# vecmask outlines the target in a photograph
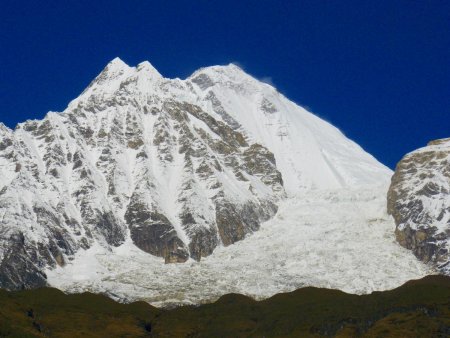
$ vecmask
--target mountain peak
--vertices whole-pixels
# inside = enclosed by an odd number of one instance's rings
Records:
[[[121,68],[129,67],[123,60],[118,57],[116,57],[108,63],[106,67],[106,68],[110,69],[114,69]]]
[[[142,61],[144,62],[139,63],[136,68],[138,72],[144,72],[147,74],[152,78],[162,78],[162,76],[158,71],[151,63],[147,61]]]
[[[189,78],[190,79],[194,78],[201,74],[205,74],[211,77],[216,78],[221,78],[225,77],[234,79],[237,78],[248,77],[252,77],[241,68],[234,63],[230,63],[226,65],[215,65],[201,68],[194,72]]]
[[[12,132],[10,128],[7,127],[4,123],[0,122],[0,133],[8,133]]]
[[[234,63],[230,63],[227,65],[222,66],[222,67],[234,70],[240,71],[245,73],[245,72],[242,67],[241,68],[238,64]]]
[[[207,67],[205,68],[210,69],[212,69],[217,71],[228,72],[238,72],[245,73],[245,71],[235,63],[228,63],[230,64],[222,65],[218,65]]]
[[[101,83],[106,82],[110,79],[114,79],[119,77],[133,68],[129,66],[123,61],[118,57],[116,57],[107,64],[106,66],[97,77],[94,81],[95,82]]]

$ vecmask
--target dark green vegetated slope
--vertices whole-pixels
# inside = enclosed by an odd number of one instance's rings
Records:
[[[127,304],[117,303],[104,296],[87,293],[72,295],[66,295],[57,290],[49,288],[16,292],[0,291],[0,337],[187,337],[394,337],[450,337],[450,278],[442,276],[429,276],[419,280],[409,282],[397,289],[363,296],[351,295],[340,291],[315,288],[303,288],[290,293],[279,294],[260,302],[241,295],[231,294],[221,297],[217,302],[196,307],[188,306],[167,310],[158,309],[142,302]]]
[[[0,337],[148,337],[146,328],[160,311],[146,303],[142,302],[130,304],[120,304],[104,296],[89,293],[66,295],[57,289],[47,288],[14,292],[0,291]]]

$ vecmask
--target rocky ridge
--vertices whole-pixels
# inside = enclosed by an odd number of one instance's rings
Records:
[[[397,240],[402,246],[412,250],[417,257],[424,262],[433,264],[441,273],[450,274],[450,145],[450,138],[432,141],[424,147],[407,154],[398,164],[388,192],[388,212],[393,215],[397,226],[395,232]]]

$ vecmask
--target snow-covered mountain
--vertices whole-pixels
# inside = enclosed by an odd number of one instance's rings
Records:
[[[395,231],[398,242],[403,246],[413,251],[417,257],[423,261],[432,263],[444,274],[450,274],[450,138],[432,141],[425,147],[416,150],[408,154],[398,163],[388,194],[388,211],[395,219],[397,226]]]
[[[67,265],[76,265],[78,257],[85,252],[106,251],[114,255],[116,248],[139,248],[141,252],[161,258],[161,263],[184,262],[191,259],[197,261],[212,254],[216,248],[229,246],[259,229],[261,224],[274,216],[281,201],[287,198],[301,199],[311,195],[323,196],[313,191],[357,189],[369,186],[387,184],[392,173],[334,127],[290,101],[271,86],[255,79],[234,65],[209,67],[198,70],[185,80],[164,78],[146,61],[132,68],[119,59],[113,59],[79,97],[72,101],[62,113],[50,113],[41,121],[28,121],[18,125],[14,131],[0,124],[0,286],[10,289],[41,286],[47,283],[45,271],[49,274]],[[373,194],[385,195],[385,190],[373,189]],[[380,211],[381,219],[386,212]]]

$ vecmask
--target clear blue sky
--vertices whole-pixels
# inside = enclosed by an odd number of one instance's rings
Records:
[[[384,163],[391,167],[407,152],[423,145],[431,139],[450,137],[450,1],[343,0],[277,1],[215,1],[209,0],[165,1],[19,1],[2,0],[0,8],[0,121],[11,127],[24,120],[43,117],[48,110],[62,111],[70,100],[76,97],[111,59],[118,56],[132,66],[147,59],[166,77],[185,77],[201,66],[237,62],[249,73],[259,78],[270,77],[277,88],[291,99],[332,123]]]

